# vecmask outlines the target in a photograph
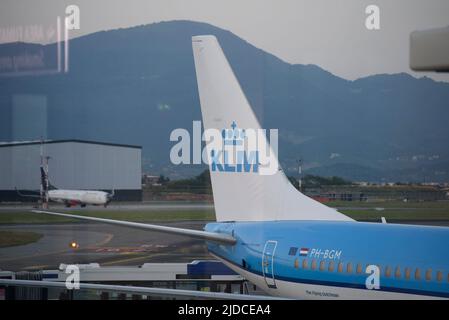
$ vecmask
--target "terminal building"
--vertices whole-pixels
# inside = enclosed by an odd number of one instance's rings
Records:
[[[141,154],[142,148],[138,146],[78,140],[50,140],[43,143],[43,155],[49,157],[49,181],[57,188],[79,190],[102,190],[108,192],[115,191],[114,201],[142,201],[141,174]],[[41,141],[0,143],[0,202],[14,202],[33,201],[33,199],[21,197],[15,189],[24,192],[40,190],[40,160]]]
[[[264,293],[240,275],[231,270],[220,261],[210,260],[196,260],[189,263],[146,263],[140,266],[128,266],[104,267],[96,263],[77,265],[80,271],[80,282],[111,285],[132,286],[169,289],[216,292],[239,294],[264,295]],[[105,291],[94,289],[69,290],[65,288],[43,287],[21,287],[12,285],[8,286],[0,284],[0,300],[67,300],[90,299],[115,300],[134,299],[169,299],[174,298],[169,295],[147,294],[136,294]],[[20,272],[0,271],[0,279],[32,280],[58,282],[66,282],[67,276],[64,270],[65,265],[61,265],[59,270],[44,270],[37,272]]]

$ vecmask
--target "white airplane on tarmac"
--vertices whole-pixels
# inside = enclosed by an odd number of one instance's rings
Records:
[[[115,194],[114,190],[110,193],[104,191],[88,190],[81,190],[59,189],[53,186],[49,181],[48,168],[48,161],[49,157],[43,157],[43,142],[41,145],[41,159],[40,172],[41,176],[40,195],[24,194],[16,189],[19,195],[23,197],[35,197],[41,199],[43,207],[48,207],[48,203],[51,201],[60,203],[64,203],[66,207],[69,207],[79,205],[82,207],[86,207],[86,205],[93,205],[98,206],[103,205],[105,208],[111,202]]]

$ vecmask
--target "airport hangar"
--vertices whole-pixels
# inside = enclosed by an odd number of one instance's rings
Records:
[[[142,201],[141,174],[141,155],[142,147],[138,146],[79,140],[48,140],[43,143],[44,156],[49,156],[49,179],[51,184],[60,189],[93,190],[102,190],[108,192],[114,189],[115,195],[113,201]],[[40,188],[40,156],[41,142],[36,140],[31,142],[22,142],[0,143],[0,202],[13,202],[34,201],[37,199],[21,197],[15,189],[25,192],[32,190],[37,192]]]

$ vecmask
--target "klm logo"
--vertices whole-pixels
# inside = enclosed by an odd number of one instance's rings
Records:
[[[218,150],[212,149],[210,154],[211,158],[211,170],[217,172],[259,172],[259,152],[256,150],[249,151],[245,149],[245,139],[248,138],[244,129],[237,128],[237,125],[234,120],[231,125],[231,129],[223,129],[221,133],[222,135],[222,149]]]
[[[277,159],[278,133],[278,129],[269,129],[270,143],[269,144],[266,136],[267,130],[263,129],[246,127],[245,129],[239,128],[234,120],[228,128],[223,129],[215,128],[206,128],[202,134],[202,126],[200,121],[193,121],[192,132],[192,137],[186,129],[180,128],[174,129],[170,135],[170,140],[177,143],[170,149],[170,160],[174,165],[187,164],[206,164],[210,166],[211,172],[236,173],[256,173],[259,175],[272,175],[279,171],[279,164]]]

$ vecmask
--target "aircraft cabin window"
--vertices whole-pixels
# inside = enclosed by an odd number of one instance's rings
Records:
[[[396,278],[400,278],[401,277],[401,273],[400,268],[398,265],[395,270],[395,276]]]
[[[312,270],[316,270],[317,266],[317,263],[315,259],[313,259],[311,264],[311,268]]]
[[[405,268],[405,279],[409,280],[410,279],[410,275],[411,271],[410,268],[406,267],[408,268]]]
[[[303,269],[307,269],[308,266],[307,261],[305,258],[302,263],[302,267]]]
[[[334,270],[334,261],[330,261],[329,263],[328,270],[329,272],[333,272]]]
[[[338,271],[339,273],[343,272],[343,263],[341,262],[339,262],[338,267]]]
[[[437,281],[440,282],[442,281],[443,277],[443,275],[441,271],[437,271]]]
[[[426,271],[426,275],[425,278],[426,276],[426,281],[430,281],[432,276],[432,271],[431,269],[427,269]]]
[[[320,271],[324,271],[325,269],[325,262],[323,259],[320,263],[319,271],[320,269]]]
[[[361,264],[357,264],[356,272],[359,274],[363,273],[362,272],[362,265]]]
[[[297,254],[298,248],[296,247],[291,247],[289,250],[289,255],[291,256],[295,256]]]
[[[417,268],[415,272],[415,280],[421,280],[421,273],[419,268]]]
[[[365,268],[363,271],[365,272],[370,265],[371,264],[367,264],[366,263]]]
[[[353,269],[352,271],[352,264],[351,263],[347,263],[347,268],[346,269],[347,273],[352,273]]]
[[[296,258],[294,262],[294,268],[297,269],[299,268],[299,260]]]
[[[391,275],[391,268],[390,266],[386,266],[385,269],[385,275],[386,277],[390,277]]]

